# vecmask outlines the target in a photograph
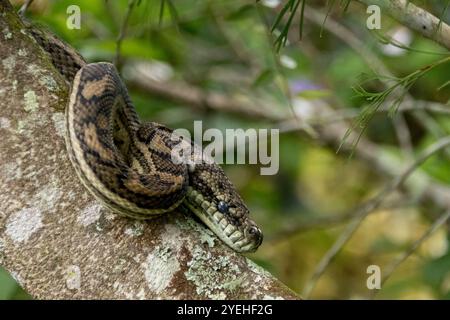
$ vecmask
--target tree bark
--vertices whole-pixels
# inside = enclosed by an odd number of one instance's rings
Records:
[[[268,273],[247,258],[228,249],[207,229],[188,215],[178,212],[147,222],[141,222],[119,217],[102,207],[85,189],[79,181],[67,157],[64,140],[64,111],[68,97],[68,90],[62,78],[53,67],[44,52],[29,35],[8,1],[0,0],[0,250],[0,262],[30,295],[39,299],[280,299],[298,299],[297,295]]]
[[[411,29],[434,41],[444,47],[450,50],[450,26],[439,18],[415,5],[408,0],[358,0],[358,1],[367,5],[367,6],[374,5],[378,6],[385,12],[402,24]]]

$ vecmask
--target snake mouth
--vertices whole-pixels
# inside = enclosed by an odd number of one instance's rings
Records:
[[[187,194],[184,204],[205,224],[226,244],[235,251],[242,253],[255,252],[262,242],[263,237],[261,232],[254,222],[248,219],[248,222],[242,223],[242,226],[236,226],[229,222],[225,214],[218,211],[216,205],[206,200],[204,196],[189,186]]]

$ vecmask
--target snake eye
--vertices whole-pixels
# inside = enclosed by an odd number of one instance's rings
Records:
[[[229,207],[224,201],[221,201],[219,202],[217,207],[220,212],[224,214],[228,213]]]
[[[249,232],[250,235],[253,235],[259,232],[259,229],[256,227],[251,227],[248,232]]]

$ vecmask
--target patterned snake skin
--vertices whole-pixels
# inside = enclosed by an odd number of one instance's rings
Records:
[[[70,102],[66,110],[66,144],[71,161],[80,179],[90,192],[106,206],[116,213],[138,219],[147,219],[171,211],[180,206],[192,212],[204,223],[225,243],[237,252],[251,252],[256,250],[262,242],[262,232],[249,217],[249,211],[233,185],[219,166],[208,161],[197,161],[195,165],[175,164],[171,158],[171,152],[178,143],[190,143],[173,135],[171,130],[157,123],[143,123],[139,120],[125,86],[113,64],[100,62],[89,64],[73,49],[50,32],[34,25],[28,25],[28,31],[48,54],[53,64],[64,77],[71,88]]]

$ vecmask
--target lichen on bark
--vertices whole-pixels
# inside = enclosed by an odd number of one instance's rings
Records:
[[[272,298],[297,299],[296,295],[268,273],[243,256],[231,251],[204,227],[187,214],[176,212],[156,220],[141,222],[119,217],[99,205],[78,180],[68,160],[64,142],[64,109],[67,102],[68,90],[62,78],[53,67],[44,52],[29,35],[7,0],[0,1],[0,75],[0,264],[7,269],[31,296],[41,299],[191,299],[253,299]]]

